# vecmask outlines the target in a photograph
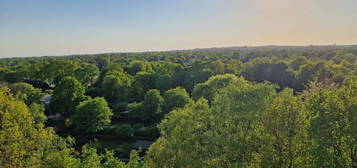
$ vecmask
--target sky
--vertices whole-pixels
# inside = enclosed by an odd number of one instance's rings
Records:
[[[44,56],[76,54],[85,54],[115,52],[161,51],[166,50],[237,46],[282,45],[306,45],[357,44],[357,0],[0,0],[0,57]]]

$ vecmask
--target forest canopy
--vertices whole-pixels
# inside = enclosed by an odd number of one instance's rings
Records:
[[[357,167],[357,46],[319,46],[299,47],[267,46],[265,47],[242,47],[202,49],[160,52],[120,53],[43,57],[13,58],[0,59],[0,167],[8,168],[19,167],[77,168],[82,167],[114,168],[213,167]]]

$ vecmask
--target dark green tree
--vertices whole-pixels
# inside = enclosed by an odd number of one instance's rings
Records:
[[[134,80],[134,84],[137,85],[138,88],[141,88],[142,91],[146,92],[151,89],[154,89],[155,87],[156,81],[156,77],[155,73],[151,72],[139,72],[135,75]]]
[[[76,77],[83,85],[87,86],[91,86],[95,81],[98,77],[100,72],[99,73],[99,69],[94,65],[92,64],[82,63],[79,68],[75,71],[75,75]]]
[[[185,89],[181,87],[176,87],[178,88],[171,89],[165,92],[163,97],[164,99],[164,101],[162,109],[163,109],[162,111],[166,114],[173,110],[177,108],[183,108],[184,106],[192,101]]]
[[[99,97],[95,97],[97,98],[87,100],[82,102],[76,107],[76,111],[74,115],[71,116],[71,125],[74,129],[78,131],[95,132],[102,130],[111,123],[111,117],[114,115],[108,105],[107,101],[103,98]]]
[[[168,74],[158,73],[160,74],[156,74],[156,77],[155,88],[161,91],[162,92],[166,91],[173,87],[172,76]]]
[[[161,107],[164,101],[158,90],[154,89],[150,90],[146,93],[143,104],[144,110],[143,118],[152,122],[156,120],[159,113],[161,113]]]
[[[78,63],[71,61],[60,59],[56,60],[51,61],[47,64],[41,67],[42,68],[40,73],[42,73],[43,79],[46,83],[57,85],[62,79],[63,78],[68,76],[73,77],[75,76],[75,71],[79,68]]]
[[[122,73],[121,72],[120,76],[110,75],[105,76],[105,77],[101,86],[102,90],[102,95],[111,103],[126,102],[128,98],[129,90],[129,89],[131,85],[131,81],[129,77],[126,74]]]
[[[132,138],[134,135],[134,129],[128,124],[117,124],[116,126],[115,124],[114,132],[116,136],[123,138]]]
[[[79,103],[85,99],[84,92],[85,92],[85,88],[83,87],[79,81],[72,77],[64,77],[56,87],[53,93],[53,95],[50,104],[50,109],[53,114],[58,113],[62,114],[65,117],[69,117],[69,116],[74,114],[75,112],[75,108]]]
[[[298,71],[302,65],[307,64],[308,61],[306,57],[300,56],[294,59],[290,62],[290,67],[296,71]]]
[[[246,64],[245,63],[242,75],[248,80],[252,81],[261,82],[268,81],[283,87],[291,87],[293,86],[293,82],[295,79],[293,72],[290,71],[287,65],[283,62],[276,62],[272,60],[261,58],[257,59],[253,59]]]

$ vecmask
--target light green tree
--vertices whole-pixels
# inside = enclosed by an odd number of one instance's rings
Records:
[[[147,72],[152,70],[152,69],[151,65],[147,62],[139,60],[135,60],[133,61],[129,64],[129,65],[126,70],[128,73],[129,74],[134,76],[137,72],[145,71]]]
[[[310,85],[309,96],[307,100],[307,107],[310,117],[311,115],[310,135],[313,141],[311,151],[313,167],[353,167],[357,165],[356,161],[357,157],[356,151],[357,149],[357,133],[356,129],[357,113],[357,81],[349,81],[344,87],[337,89],[325,89],[320,85]]]
[[[203,134],[209,129],[206,122],[208,121],[209,115],[209,106],[205,100],[200,100],[196,103],[191,103],[182,109],[175,110],[168,114],[166,118],[159,125],[161,136],[150,148],[145,159],[145,167],[149,168],[152,167],[172,168],[187,167],[207,167],[208,163],[209,153],[205,153],[208,151],[208,139]]]
[[[264,110],[275,94],[275,86],[267,84],[254,84],[247,82],[243,82],[238,85],[234,84],[230,84],[217,93],[210,108],[206,100],[200,99],[195,103],[191,103],[183,108],[175,110],[168,114],[166,118],[160,123],[159,128],[161,132],[161,136],[152,146],[148,151],[148,155],[145,161],[147,167],[256,167],[260,165],[261,159],[260,153],[264,137],[261,123]]]
[[[25,102],[26,105],[30,105],[33,103],[38,103],[39,101],[44,95],[41,91],[40,89],[35,88],[31,85],[26,83],[13,83],[15,84],[10,84],[9,87],[11,91],[15,98],[19,99],[21,101]]]
[[[262,122],[264,131],[265,138],[262,152],[262,163],[261,167],[309,167],[308,147],[310,146],[310,142],[308,136],[309,119],[302,101],[299,97],[293,95],[293,91],[290,89],[285,89],[276,96],[263,112],[263,118]]]
[[[44,155],[44,151],[52,146],[52,141],[54,137],[53,130],[51,129],[46,129],[42,123],[35,123],[33,117],[29,111],[26,105],[22,102],[13,98],[8,88],[0,88],[0,157],[0,167],[6,168],[21,167],[26,167],[30,168],[41,167],[41,159]]]
[[[235,83],[237,85],[241,84],[239,83],[243,83],[247,82],[242,78],[239,78],[232,74],[226,74],[222,75],[219,75],[213,76],[206,81],[206,82],[198,84],[195,87],[192,94],[192,98],[195,100],[197,100],[202,97],[203,98],[207,99],[210,102],[212,102],[216,93],[227,86],[231,83]]]

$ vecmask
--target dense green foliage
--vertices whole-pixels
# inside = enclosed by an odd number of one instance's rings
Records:
[[[50,108],[52,113],[58,113],[62,114],[67,117],[68,116],[73,115],[75,112],[75,108],[79,103],[80,101],[84,99],[84,95],[85,89],[81,84],[79,81],[72,77],[65,77],[59,82],[58,86],[54,89],[53,96],[52,100],[51,101]]]
[[[172,111],[159,125],[161,136],[151,147],[145,162],[148,167],[354,167],[356,163],[356,120],[357,114],[356,107],[356,87],[357,81],[350,81],[344,87],[337,89],[324,89],[320,87],[313,87],[306,91],[306,101],[303,101],[301,96],[294,96],[292,90],[287,89],[277,94],[273,85],[268,84],[240,83],[240,85],[230,84],[219,92],[210,106],[204,98],[181,109]]]
[[[0,88],[0,136],[0,163],[1,167],[6,168],[22,167],[31,168],[43,167],[48,168],[55,168],[59,167],[70,168],[81,168],[86,167],[91,168],[95,167],[102,168],[107,168],[109,164],[111,168],[139,167],[138,158],[138,153],[134,151],[131,155],[131,161],[127,164],[123,163],[113,156],[113,153],[109,152],[109,151],[102,155],[99,155],[95,149],[87,146],[84,146],[79,157],[74,154],[74,150],[72,147],[72,140],[58,137],[51,128],[45,128],[43,122],[34,122],[34,119],[30,112],[24,103],[14,98],[9,91],[9,89],[2,87],[4,88]]]
[[[227,75],[212,76],[214,77],[209,78],[206,82],[202,83],[196,85],[193,91],[192,96],[194,100],[198,100],[200,98],[204,98],[208,100],[209,102],[213,101],[214,97],[219,91],[227,86],[232,83],[238,85],[245,83],[245,82],[247,82],[240,78],[238,78],[234,75],[230,74],[225,74]]]
[[[178,87],[173,89],[168,90],[164,93],[164,97],[163,112],[166,114],[173,110],[177,108],[183,108],[184,106],[192,101],[189,95],[184,88]]]
[[[339,167],[348,167],[357,166],[357,161],[356,163],[357,155],[356,151],[357,149],[357,131],[356,127],[357,119],[357,81],[347,81],[346,86],[338,89],[331,89],[327,90],[323,89],[319,86],[314,86],[307,101],[307,108],[311,116],[311,126],[309,130],[310,135],[314,143],[312,144],[311,151],[313,158],[312,162],[316,165],[319,165],[323,167],[330,167],[334,166]]]
[[[143,119],[152,121],[152,122],[156,120],[156,117],[159,112],[160,114],[162,110],[161,107],[164,101],[158,90],[154,89],[151,89],[153,90],[149,90],[146,94],[143,103],[144,110]]]
[[[111,123],[111,118],[113,114],[112,114],[111,110],[108,106],[108,104],[105,99],[100,97],[95,97],[97,98],[87,100],[80,103],[76,108],[75,115],[74,113],[71,117],[71,124],[74,128],[74,129],[78,131],[95,132],[102,130],[108,125]]]
[[[83,167],[116,168],[222,167],[357,167],[357,46],[352,46],[268,47],[250,47],[203,49],[181,51],[134,53],[118,53],[56,57],[47,57],[0,59],[0,167],[9,168],[15,167],[76,168]],[[145,146],[138,147],[147,141],[155,141],[148,150]]]

